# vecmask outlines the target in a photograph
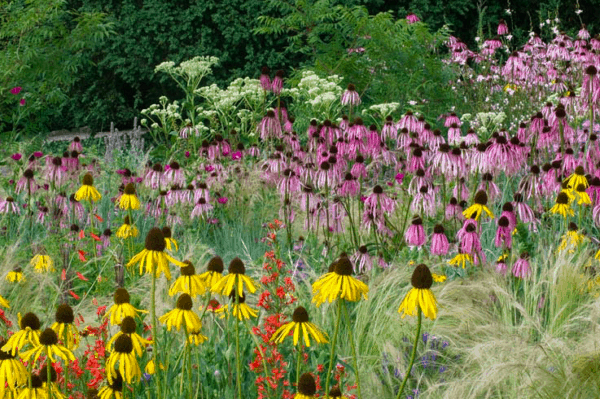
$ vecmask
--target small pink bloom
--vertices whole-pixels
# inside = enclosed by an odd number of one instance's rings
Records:
[[[228,202],[228,198],[226,197],[221,197],[217,199],[217,202],[221,204],[226,204]]]
[[[22,87],[18,86],[16,87],[15,87],[10,90],[11,94],[16,95],[20,93],[22,89]]]
[[[39,151],[37,151],[33,153],[34,157],[39,158],[43,156],[43,152]]]
[[[22,98],[19,102],[20,106],[24,106],[26,102],[25,98]]]
[[[185,152],[185,157],[188,158],[190,157],[190,152],[188,151]]]
[[[18,153],[14,153],[16,154],[11,155],[11,158],[16,161],[18,161],[22,158],[22,154]]]

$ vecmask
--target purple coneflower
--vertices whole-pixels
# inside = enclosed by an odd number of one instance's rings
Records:
[[[368,248],[364,245],[359,247],[357,252],[352,256],[351,261],[354,265],[354,270],[355,274],[361,274],[371,270],[373,265],[373,261],[368,251]]]
[[[283,83],[284,71],[279,69],[276,73],[271,85],[271,89],[272,91],[275,95],[279,95],[280,94],[283,87]]]
[[[415,215],[412,220],[411,225],[407,230],[405,234],[405,240],[409,246],[414,246],[419,247],[425,244],[427,238],[425,234],[423,225],[422,224],[422,220],[419,216]]]
[[[15,214],[20,215],[21,211],[20,207],[16,204],[13,198],[9,196],[4,199],[0,200],[0,213],[5,214]]]
[[[265,66],[261,68],[261,74],[259,78],[260,83],[261,87],[265,92],[271,90],[271,82],[269,74],[270,74],[270,69]]]
[[[501,216],[498,221],[498,226],[495,238],[495,247],[501,247],[505,246],[505,247],[510,249],[512,245],[512,237],[509,219],[505,216]]]
[[[22,176],[18,181],[15,188],[15,193],[19,193],[23,191],[27,192],[30,195],[36,192],[38,188],[38,186],[34,178],[34,172],[30,169],[26,169]]]
[[[529,262],[529,255],[527,252],[523,252],[513,266],[512,271],[513,275],[518,278],[524,278],[528,277],[531,273]]]
[[[341,104],[345,106],[348,105],[352,106],[357,105],[361,103],[360,97],[356,89],[354,84],[349,84],[346,91],[342,94],[341,100]]]
[[[431,244],[430,251],[431,255],[438,255],[442,256],[447,254],[449,249],[449,243],[447,238],[445,234],[443,226],[439,224],[434,226],[434,231],[431,240]]]
[[[70,144],[68,148],[70,152],[71,151],[75,151],[79,153],[80,153],[84,150],[83,149],[80,138],[77,136],[75,136]]]
[[[462,252],[472,255],[474,255],[481,252],[482,249],[479,235],[477,231],[477,222],[473,219],[467,219],[464,223],[463,227],[457,232],[457,237],[460,242],[460,248]]]
[[[260,134],[261,139],[265,140],[269,138],[281,138],[282,134],[281,125],[277,119],[273,110],[269,110],[266,115],[261,121],[257,127],[257,129]]]

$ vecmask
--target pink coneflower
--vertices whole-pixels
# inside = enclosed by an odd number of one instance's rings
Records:
[[[474,255],[481,252],[482,249],[479,235],[477,232],[477,222],[473,219],[467,219],[464,224],[462,228],[457,232],[457,237],[460,242],[460,248],[462,252],[472,255]]]
[[[261,121],[257,127],[257,129],[260,134],[261,139],[265,140],[269,138],[280,138],[282,135],[281,125],[275,116],[275,112],[273,110],[269,110],[266,115]]]
[[[419,17],[413,13],[411,11],[408,15],[407,13],[406,19],[408,24],[412,24],[420,21]]]
[[[271,82],[269,74],[270,74],[270,69],[265,66],[261,68],[261,74],[259,78],[260,83],[261,87],[265,92],[271,90]]]
[[[200,132],[198,128],[199,127],[194,127],[193,124],[189,123],[187,125],[182,128],[179,132],[179,136],[184,139],[186,139],[193,135],[196,137],[200,136]]]
[[[516,208],[518,216],[521,221],[525,223],[532,222],[536,221],[535,215],[533,211],[523,200],[523,196],[519,193],[515,193],[513,197],[514,202],[513,205]]]
[[[452,197],[446,207],[445,212],[445,218],[447,219],[451,219],[456,218],[460,220],[464,219],[464,216],[462,214],[463,208],[458,204],[458,200],[454,197]]]
[[[588,65],[585,69],[584,79],[582,84],[581,97],[588,107],[592,105],[597,103],[600,99],[600,76],[599,78],[597,67],[593,65]],[[592,104],[588,104],[591,99]]]
[[[279,95],[280,94],[283,87],[283,83],[284,71],[279,69],[276,73],[271,85],[271,89],[272,91],[275,95]]]
[[[496,263],[496,269],[495,267],[496,272],[504,276],[505,276],[507,272],[507,268],[506,259],[507,257],[503,255],[499,257]]]
[[[364,157],[361,155],[357,155],[355,161],[354,165],[352,166],[351,171],[352,175],[358,179],[366,179],[367,177],[367,172],[366,168],[364,164]]]
[[[383,192],[383,188],[377,184],[373,189],[372,194],[368,196],[364,203],[365,208],[364,209],[365,213],[379,214],[384,212],[389,214],[393,212],[395,208],[395,202],[391,199]]]
[[[44,176],[45,180],[50,182],[57,187],[61,186],[63,184],[65,176],[65,169],[62,165],[61,157],[48,157],[47,159],[45,171]],[[47,161],[50,160],[50,162]]]
[[[342,94],[341,100],[341,104],[345,106],[349,105],[351,106],[358,105],[362,102],[354,84],[349,84],[346,91]]]
[[[82,220],[84,217],[84,207],[80,202],[75,199],[75,194],[70,194],[69,201],[65,201],[65,205],[66,211],[64,212],[65,216],[68,215],[73,215],[76,220]]]
[[[497,29],[497,35],[501,36],[503,35],[507,35],[509,32],[508,28],[504,20],[500,18],[499,23]]]
[[[425,169],[425,160],[423,152],[421,148],[416,148],[411,151],[408,161],[408,166],[407,170],[410,172],[414,172],[420,169]]]
[[[334,180],[334,173],[330,163],[328,161],[324,161],[320,163],[318,171],[316,172],[314,182],[316,187],[320,188],[324,188],[326,186],[330,188],[335,186],[336,182]]]
[[[493,175],[490,173],[484,173],[482,177],[482,183],[478,186],[478,191],[482,190],[487,192],[489,198],[492,203],[498,197],[500,193],[498,186],[493,182]]]
[[[42,224],[44,223],[49,211],[49,208],[45,206],[41,207],[39,207],[38,212],[38,214],[36,218],[36,222]]]
[[[71,151],[76,151],[79,153],[83,152],[83,149],[80,138],[77,136],[75,136],[70,144],[68,148],[70,152]]]
[[[103,232],[103,233],[100,237],[102,245],[103,248],[107,248],[110,244],[110,239],[112,235],[112,232],[110,228],[106,228]]]
[[[353,197],[357,195],[359,191],[360,186],[356,178],[350,173],[346,173],[344,180],[339,189],[338,194],[343,197]]]
[[[144,184],[148,187],[155,189],[160,189],[164,184],[164,171],[163,166],[159,163],[155,163],[152,167],[147,173],[144,179]]]
[[[15,188],[15,193],[19,193],[23,191],[30,195],[36,192],[38,188],[38,186],[34,178],[34,172],[30,169],[26,169],[23,175],[18,181]]]
[[[0,200],[0,213],[5,214],[13,214],[20,215],[21,211],[20,207],[16,204],[13,198],[14,197],[9,196],[4,199]]]
[[[381,138],[384,140],[397,140],[398,132],[396,127],[391,116],[387,116],[386,121],[382,129],[381,134]]]
[[[495,247],[501,247],[505,246],[505,247],[510,249],[512,244],[512,237],[509,219],[505,216],[501,216],[498,221],[498,226],[495,238]]]
[[[425,185],[420,188],[418,193],[414,196],[409,210],[413,213],[423,213],[427,216],[434,216],[436,212],[436,203],[434,193],[429,191],[428,187]]]
[[[354,270],[355,274],[361,274],[371,270],[373,265],[373,261],[368,251],[368,248],[364,245],[359,247],[357,252],[352,256],[351,260],[354,265]]]
[[[453,123],[450,127],[448,131],[448,143],[451,145],[459,145],[462,139],[462,133],[460,127],[455,123]]]
[[[185,186],[186,182],[185,181],[185,176],[181,168],[179,163],[173,160],[168,166],[168,168],[165,168],[165,171],[163,175],[163,183],[166,185],[177,185],[181,187]]]
[[[439,224],[434,226],[434,231],[431,240],[431,244],[430,251],[431,255],[438,255],[442,256],[447,254],[449,250],[449,243],[444,230],[443,226]]]
[[[414,132],[418,132],[421,126],[419,122],[417,117],[414,115],[412,111],[408,110],[404,116],[400,119],[396,125],[397,130],[400,131],[405,128],[407,129],[408,133]]]
[[[468,187],[466,186],[464,178],[461,177],[459,180],[459,184],[454,186],[452,193],[453,196],[459,198],[464,201],[468,200],[470,196]]]
[[[405,238],[406,242],[409,246],[414,246],[419,247],[425,244],[427,238],[425,234],[423,225],[422,224],[422,220],[419,216],[415,215],[412,220],[411,225],[407,230],[405,234]]]
[[[527,252],[523,252],[513,266],[512,271],[513,275],[518,278],[524,278],[528,277],[531,273],[529,262],[529,255]]]
[[[449,128],[454,124],[455,124],[459,127],[461,126],[461,122],[456,113],[452,112],[446,116],[444,123],[444,127],[448,127]]]

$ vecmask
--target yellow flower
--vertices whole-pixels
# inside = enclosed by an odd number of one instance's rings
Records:
[[[10,305],[8,301],[0,295],[0,305],[1,307],[10,308]]]
[[[55,271],[53,262],[50,256],[37,254],[31,260],[29,264],[34,267],[36,272],[40,273],[45,272],[51,272]]]
[[[18,387],[27,383],[27,371],[23,363],[18,360],[8,351],[0,350],[0,398],[4,398],[6,388],[13,390]],[[4,346],[7,342],[2,338],[0,338],[0,347]]]
[[[243,296],[243,291],[244,285],[250,293],[254,293],[256,289],[255,285],[252,279],[245,275],[245,268],[244,264],[240,259],[236,257],[230,263],[228,270],[229,274],[221,278],[218,283],[211,287],[211,291],[223,295],[229,295],[234,287],[236,287],[239,296]]]
[[[207,271],[201,274],[200,277],[202,280],[205,287],[210,290],[220,281],[223,276],[222,275],[224,269],[224,265],[222,260],[219,256],[215,256],[210,260],[208,264]]]
[[[119,201],[119,205],[120,209],[128,210],[133,209],[131,210],[136,210],[140,208],[140,202],[136,195],[136,191],[135,187],[133,183],[128,183],[125,187],[124,192],[121,196]]]
[[[120,238],[125,239],[132,237],[137,237],[139,234],[139,230],[133,225],[132,224],[129,216],[125,216],[124,220],[124,224],[117,230],[116,235],[116,236]]]
[[[578,232],[577,224],[570,222],[568,227],[569,229],[566,234],[562,236],[562,240],[558,248],[558,251],[562,251],[568,248],[570,253],[574,253],[574,249],[576,248],[585,241],[586,236]]]
[[[66,347],[58,344],[58,337],[55,331],[50,328],[48,328],[42,332],[39,337],[39,344],[33,348],[20,354],[21,358],[26,361],[33,357],[33,362],[35,362],[43,355],[47,355],[52,362],[56,362],[57,360],[56,356],[62,359],[66,362],[75,360],[73,353]]]
[[[123,387],[123,379],[119,371],[115,370],[112,376],[112,381],[109,381],[109,385],[101,388],[98,392],[98,397],[101,399],[123,399],[122,389]]]
[[[328,396],[327,396],[323,399],[347,399],[349,398],[343,395],[342,395],[341,391],[338,385],[337,385],[331,389]]]
[[[574,189],[583,183],[584,188],[588,188],[589,184],[585,175],[584,168],[581,166],[577,166],[573,174],[572,174],[564,181],[568,188]]]
[[[575,193],[577,197],[577,201],[578,205],[591,205],[592,203],[591,199],[586,191],[586,189],[584,185],[583,184],[579,184],[575,189]]]
[[[112,351],[113,345],[118,338],[119,337],[124,334],[128,335],[131,339],[133,345],[133,349],[138,357],[142,356],[147,345],[151,344],[151,341],[143,338],[143,337],[136,333],[137,325],[133,317],[129,316],[122,319],[120,326],[121,330],[110,339],[106,346],[107,351]]]
[[[124,380],[130,383],[140,380],[141,374],[141,370],[133,352],[134,346],[132,339],[128,334],[122,334],[114,340],[114,350],[110,355],[106,363],[105,369],[109,383],[113,382],[113,379],[117,377],[116,368],[117,364],[119,365],[118,370],[120,375],[124,376]]]
[[[464,253],[458,253],[456,256],[447,262],[450,265],[458,267],[458,266],[462,266],[463,270],[465,267],[467,262],[472,263],[473,263],[473,259],[471,255]]]
[[[486,193],[482,189],[475,194],[474,200],[475,203],[466,209],[462,212],[464,217],[473,219],[478,220],[484,211],[491,219],[495,218],[493,214],[487,206],[488,198]]]
[[[68,349],[73,350],[77,348],[79,343],[79,334],[76,327],[73,325],[74,319],[73,309],[68,304],[63,304],[58,306],[55,316],[56,321],[51,327],[65,344]]]
[[[56,370],[52,367],[49,368],[50,372],[50,388],[51,398],[56,399],[66,399],[65,395],[62,394],[59,388],[56,383],[58,376]],[[38,375],[43,381],[42,388],[48,392],[48,365],[46,364],[38,371]]]
[[[166,253],[164,251],[166,247],[163,232],[158,228],[152,228],[147,235],[145,242],[145,249],[136,255],[127,263],[127,268],[137,263],[140,263],[140,274],[143,274],[144,268],[146,273],[154,273],[157,278],[159,277],[161,272],[163,272],[168,281],[171,277],[169,266],[169,262],[181,267],[185,266],[184,263],[176,260]]]
[[[182,262],[187,265],[181,268],[181,276],[175,280],[169,290],[169,295],[172,296],[179,293],[186,293],[193,297],[204,294],[206,291],[203,280],[200,275],[196,275],[194,265],[188,260]]]
[[[326,335],[314,324],[309,321],[309,316],[305,308],[300,306],[301,307],[296,308],[293,314],[292,321],[281,326],[271,337],[270,341],[279,344],[293,331],[293,344],[297,346],[300,336],[301,331],[303,340],[306,347],[310,347],[310,335],[318,343],[327,343],[328,341]]]
[[[369,289],[366,284],[352,276],[353,270],[351,262],[346,255],[341,257],[330,266],[330,271],[319,279],[312,285],[313,291],[313,297],[312,302],[316,303],[317,308],[326,301],[330,303],[340,298],[355,302],[360,300],[361,296],[366,300]]]
[[[107,311],[105,317],[110,317],[110,321],[111,325],[116,325],[120,324],[125,317],[131,317],[135,318],[138,313],[148,313],[147,311],[134,308],[130,303],[130,296],[127,290],[123,288],[118,288],[115,292],[114,296],[114,300],[115,304]]]
[[[229,296],[232,302],[230,305],[225,305],[217,308],[214,311],[215,314],[221,314],[223,318],[226,313],[231,315],[237,318],[241,321],[254,317],[254,318],[258,317],[258,312],[254,309],[249,306],[245,303],[245,295],[243,294],[237,298],[238,303],[236,300],[236,293],[234,289]]]
[[[566,219],[568,215],[573,217],[574,213],[569,204],[569,198],[567,194],[563,191],[558,194],[555,205],[549,211],[554,214],[560,214]]]
[[[435,297],[430,289],[434,280],[429,269],[425,264],[421,264],[416,267],[411,279],[411,283],[413,287],[404,298],[398,310],[398,311],[403,319],[406,315],[415,316],[417,311],[420,308],[426,318],[433,320],[437,317],[437,303]]]
[[[21,282],[25,281],[22,271],[21,267],[17,267],[7,274],[6,278],[6,281],[14,283],[17,282]]]
[[[432,277],[434,282],[438,282],[440,283],[446,281],[447,277],[446,275],[440,275],[433,273],[432,272]]]
[[[174,250],[178,252],[178,245],[177,241],[173,238],[172,237],[172,233],[170,228],[166,226],[161,229],[165,238],[166,249],[170,251]]]
[[[309,373],[305,373],[300,376],[298,387],[298,391],[294,398],[297,399],[311,399],[315,397],[316,391],[316,384],[313,376]]]
[[[93,185],[94,184],[94,180],[91,174],[87,173],[83,178],[82,185],[77,191],[74,196],[76,201],[88,200],[96,202],[101,199],[101,195],[98,191]]]
[[[31,387],[30,389],[26,383],[25,387],[21,390],[20,389],[17,399],[50,399],[47,394],[47,390],[48,389],[44,388],[42,379],[37,375],[31,373]]]
[[[159,321],[167,326],[168,331],[171,331],[172,327],[174,327],[179,331],[182,325],[185,324],[186,331],[191,331],[200,330],[202,325],[200,319],[197,314],[192,311],[193,303],[189,294],[181,294],[177,301],[176,308],[160,317]]]
[[[1,350],[6,352],[10,351],[11,355],[14,357],[18,350],[23,349],[28,343],[34,347],[39,345],[40,329],[40,322],[37,316],[32,313],[27,313],[21,318],[19,313],[19,319],[20,330],[8,338],[10,339],[2,346]]]
[[[196,331],[191,331],[187,339],[187,344],[197,346],[205,342],[208,338],[202,334],[200,330],[194,330]]]

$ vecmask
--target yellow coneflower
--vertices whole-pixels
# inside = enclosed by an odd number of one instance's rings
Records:
[[[168,331],[171,331],[172,327],[174,327],[179,331],[182,325],[184,324],[187,332],[191,331],[200,330],[202,326],[200,319],[196,313],[192,311],[193,303],[191,296],[187,294],[181,294],[177,301],[176,308],[160,317],[159,321],[167,326]]]
[[[554,214],[559,214],[566,218],[569,216],[573,216],[575,211],[570,207],[569,203],[570,203],[568,195],[564,192],[560,192],[557,197],[555,205],[549,211]]]
[[[120,331],[111,338],[107,343],[106,348],[108,351],[112,351],[113,345],[118,338],[119,337],[124,334],[129,336],[131,339],[135,353],[139,358],[143,355],[146,346],[152,343],[151,341],[144,338],[136,333],[137,325],[133,317],[127,316],[121,321],[120,326]]]
[[[129,216],[125,216],[124,219],[123,225],[117,230],[116,235],[116,236],[120,238],[125,239],[132,237],[136,237],[139,235],[139,231],[131,222],[131,220]]]
[[[433,273],[432,272],[432,277],[434,282],[440,283],[446,281],[447,277],[446,275],[440,275]]]
[[[586,187],[582,184],[578,184],[580,185],[576,186],[575,193],[577,197],[577,201],[578,205],[591,205],[592,203],[591,199],[586,191]]]
[[[447,262],[448,264],[456,267],[461,266],[462,266],[463,270],[466,266],[467,261],[468,262],[472,264],[473,263],[473,259],[471,255],[464,253],[459,252],[456,256]]]
[[[197,346],[205,342],[208,338],[208,337],[203,335],[200,330],[194,330],[189,333],[188,339],[187,337],[187,342],[189,345],[193,345]]]
[[[147,363],[144,369],[144,373],[152,375],[155,374],[155,370],[156,371],[154,359],[152,357]],[[161,362],[160,366],[160,370],[165,370],[165,368],[163,364]]]
[[[206,292],[206,288],[200,275],[195,274],[195,268],[191,261],[187,260],[182,263],[187,265],[181,268],[181,276],[177,278],[170,288],[169,291],[169,295],[172,296],[179,293],[186,293],[193,297],[204,294]]]
[[[134,318],[140,313],[148,313],[148,311],[134,308],[130,303],[130,296],[127,290],[123,288],[119,288],[115,291],[114,298],[114,304],[107,312],[105,317],[110,317],[110,321],[111,325],[117,325],[121,323],[124,318],[129,316]]]
[[[101,195],[98,191],[93,185],[94,184],[94,180],[91,174],[87,173],[83,178],[82,182],[82,186],[78,189],[74,196],[75,200],[80,201],[84,200],[88,200],[96,202],[101,199]]]
[[[37,254],[31,260],[29,264],[34,267],[35,271],[39,273],[48,272],[53,272],[55,271],[53,262],[49,255],[45,255]]]
[[[411,279],[411,283],[413,287],[404,298],[398,310],[398,311],[403,319],[406,315],[415,316],[419,308],[427,318],[434,320],[437,316],[437,303],[435,297],[430,289],[433,283],[433,279],[429,268],[424,264],[419,264],[414,271]]]
[[[177,261],[165,252],[166,245],[162,231],[158,228],[152,228],[148,233],[145,240],[145,249],[135,255],[127,264],[127,268],[138,263],[140,264],[140,274],[143,274],[145,268],[145,273],[154,273],[157,278],[159,277],[161,272],[163,272],[168,281],[171,277],[169,266],[169,262],[181,267],[185,266],[184,262]]]
[[[170,228],[166,226],[161,229],[165,238],[166,248],[167,250],[172,251],[174,247],[174,251],[178,251],[178,245],[177,241],[173,238],[172,237],[172,232]]]
[[[223,313],[227,312],[241,321],[254,317],[254,318],[258,317],[258,312],[254,309],[249,306],[245,303],[245,295],[243,294],[236,299],[236,293],[233,289],[229,296],[231,303],[230,305],[226,305],[216,310],[215,309],[215,314]]]
[[[0,295],[0,307],[9,308],[10,308],[10,306],[9,302],[5,298]]]
[[[14,283],[17,282],[21,282],[25,281],[22,271],[21,267],[16,267],[16,268],[9,272],[6,277],[6,281]]]
[[[285,324],[278,328],[272,336],[270,341],[279,344],[293,331],[293,346],[298,344],[301,332],[306,347],[310,347],[310,335],[318,343],[327,343],[328,341],[326,334],[321,331],[316,325],[310,322],[308,313],[304,307],[301,306],[296,308],[293,314],[291,322]]]
[[[213,286],[211,286],[211,291],[217,293],[224,295],[229,295],[235,287],[239,296],[243,295],[244,285],[249,293],[254,293],[257,289],[252,279],[245,275],[245,264],[237,257],[230,262],[228,269],[228,275],[224,276]]]
[[[493,214],[487,206],[488,198],[486,193],[482,189],[475,194],[474,200],[474,204],[469,207],[462,212],[465,218],[470,218],[478,220],[484,211],[490,218],[494,218]]]
[[[340,389],[337,385],[330,390],[329,395],[326,396],[325,399],[348,399],[348,397],[343,395],[342,394]]]
[[[121,376],[129,383],[131,383],[139,380],[141,376],[141,370],[133,351],[134,347],[132,339],[128,334],[122,334],[114,341],[114,351],[112,352],[107,360],[105,369],[108,380],[110,384],[118,375],[116,372],[116,366],[119,365],[118,370]]]
[[[74,361],[75,357],[71,351],[63,345],[59,345],[58,341],[58,337],[55,331],[51,328],[47,328],[39,335],[39,344],[33,348],[20,354],[21,358],[26,361],[33,357],[34,363],[42,355],[47,355],[52,362],[57,362],[56,356],[66,361]]]
[[[22,389],[20,391],[16,399],[50,399],[47,394],[47,390],[43,386],[43,381],[39,376],[35,374],[31,374],[31,388],[27,385]]]
[[[581,166],[577,166],[573,174],[572,174],[565,180],[567,187],[573,189],[577,187],[581,184],[583,184],[585,188],[590,187],[587,179],[585,176],[584,168]]]
[[[309,373],[305,373],[300,376],[298,386],[298,391],[294,398],[297,399],[314,399],[316,392],[316,384],[313,376]]]
[[[200,275],[205,287],[210,290],[220,281],[223,276],[224,266],[222,259],[218,256],[214,256],[209,262],[207,267],[207,271]]]
[[[0,398],[4,398],[6,388],[13,390],[22,385],[27,383],[27,371],[23,363],[16,359],[9,351],[0,350]],[[0,337],[0,347],[3,347],[7,343],[4,339]]]
[[[312,302],[316,303],[317,308],[326,301],[330,303],[340,298],[355,302],[360,300],[361,296],[366,300],[369,289],[366,284],[352,276],[353,270],[352,264],[348,257],[343,255],[330,266],[330,271],[317,280],[312,286],[313,290],[313,297]]]
[[[119,206],[121,209],[128,210],[133,209],[131,210],[136,210],[140,208],[140,202],[136,195],[136,191],[135,187],[133,183],[128,183],[125,187],[124,192],[121,196],[119,202]]]
[[[115,370],[112,376],[112,381],[109,381],[108,386],[104,386],[98,391],[98,395],[99,399],[122,399],[123,397],[122,391],[123,385],[123,379],[120,372]]]
[[[576,248],[585,241],[586,236],[578,232],[578,228],[576,224],[571,221],[568,226],[568,230],[566,234],[562,236],[562,239],[558,249],[559,252],[564,250],[568,248],[570,253],[574,253],[574,249]]]
[[[58,306],[55,317],[56,322],[51,327],[63,341],[68,349],[73,350],[77,348],[79,343],[79,334],[74,324],[74,314],[72,309],[68,304],[63,304]]]
[[[44,390],[48,391],[48,383],[50,384],[50,391],[53,399],[62,399],[67,398],[62,393],[56,383],[58,376],[56,371],[53,366],[49,368],[50,374],[50,381],[48,382],[48,366],[46,363],[39,371],[38,375],[43,382],[42,386]]]
[[[29,344],[35,347],[39,345],[40,329],[40,322],[38,318],[35,314],[30,312],[25,314],[19,321],[20,330],[8,338],[10,339],[2,346],[1,350],[8,352],[9,350],[13,357],[18,350],[23,348],[25,345]]]

